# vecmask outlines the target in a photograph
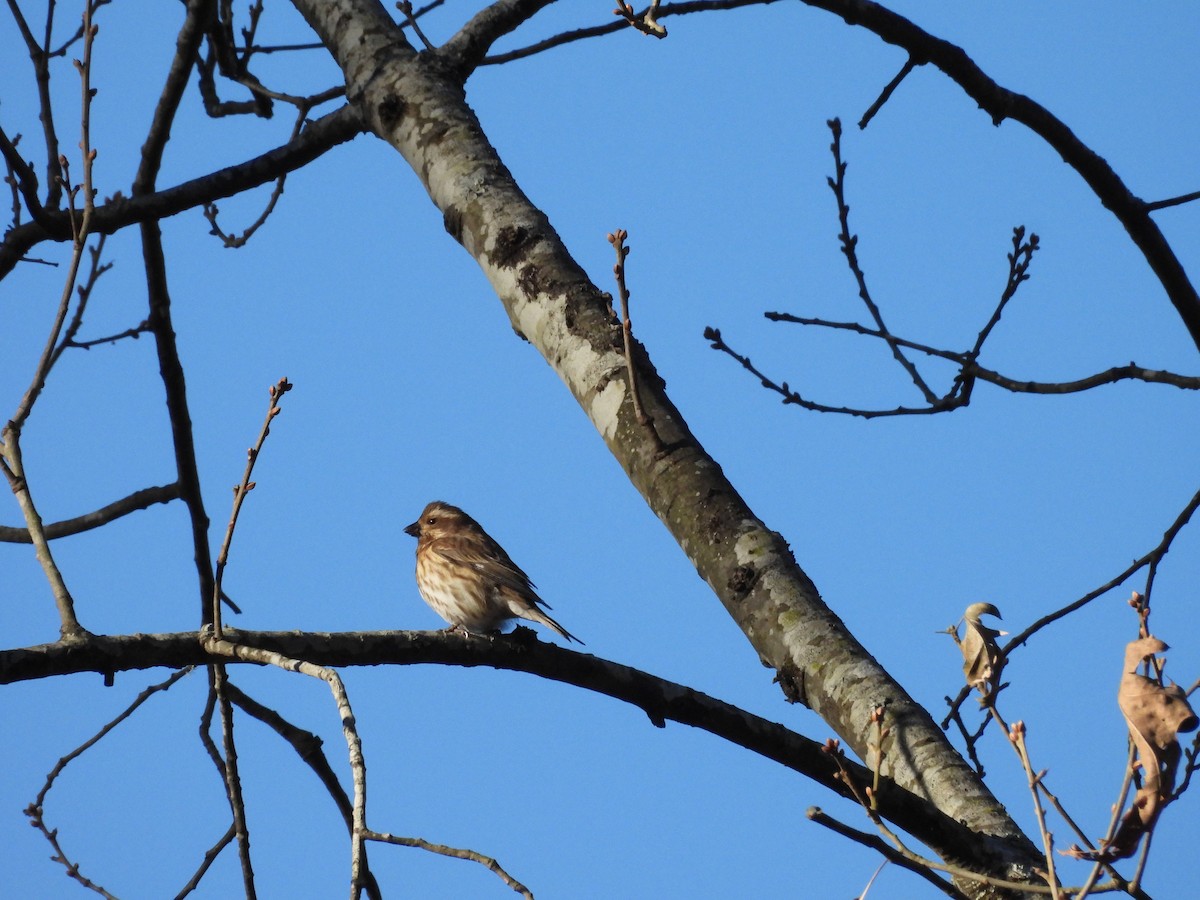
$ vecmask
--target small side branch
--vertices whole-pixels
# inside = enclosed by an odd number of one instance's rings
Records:
[[[1192,202],[1200,199],[1200,191],[1197,191],[1172,198],[1144,203],[1144,209],[1148,212],[1150,212]]]
[[[43,526],[45,539],[50,540],[77,534],[103,526],[132,512],[144,509],[158,503],[166,503],[180,498],[180,489],[177,482],[169,485],[152,487],[137,491],[104,507],[77,517]],[[20,528],[9,526],[0,526],[0,543],[33,543],[29,528]]]
[[[875,102],[871,105],[857,123],[860,130],[865,130],[870,121],[879,111],[906,77],[915,69],[917,63],[911,55],[899,72],[885,87]]]
[[[938,399],[913,364],[903,353],[900,345],[891,336],[883,321],[881,313],[871,296],[856,251],[858,237],[849,231],[849,207],[845,199],[845,174],[848,164],[842,159],[840,144],[842,131],[840,120],[835,118],[826,122],[832,134],[831,150],[835,164],[835,175],[826,180],[836,199],[840,228],[839,237],[841,248],[857,284],[859,294],[880,333],[884,335],[895,359],[909,375],[915,385],[930,405],[936,404]]]
[[[528,900],[533,900],[532,892],[503,869],[495,859],[472,850],[456,848],[427,841],[420,838],[404,837],[367,830],[364,835],[367,840],[389,843],[394,845],[418,848],[437,854],[449,857],[473,861],[482,865],[498,877],[508,886]]]
[[[93,736],[59,760],[48,775],[42,788],[35,799],[24,811],[30,822],[48,841],[54,849],[53,861],[61,863],[66,869],[69,877],[102,896],[116,900],[110,893],[84,876],[81,872],[78,864],[70,862],[59,841],[57,828],[49,828],[45,820],[45,805],[47,798],[57,779],[69,764],[86,752],[127,719],[154,694],[168,690],[177,682],[192,671],[194,667],[188,666],[174,672],[166,679],[141,691],[129,706],[105,725]]]
[[[630,4],[624,0],[617,0],[617,7],[613,12],[635,29],[647,35],[662,39],[667,36],[667,29],[657,21],[657,17],[660,13],[661,0],[650,0],[650,4],[643,14],[638,15]]]
[[[213,617],[214,636],[221,638],[221,618],[222,580],[240,511],[245,498],[255,485],[251,478],[256,461],[270,432],[270,424],[281,410],[279,404],[283,396],[293,388],[286,378],[282,378],[269,388],[270,403],[264,422],[256,443],[247,452],[247,462],[241,482],[234,487],[233,507],[221,548],[217,557],[211,610]]]
[[[617,285],[622,314],[622,328],[627,371],[634,411],[639,424],[644,427],[651,424],[641,405],[633,356],[632,339],[632,328],[628,305],[629,295],[625,278],[625,260],[631,250],[624,243],[629,234],[621,228],[607,235],[609,243],[613,245],[616,253],[616,261],[613,270]]]

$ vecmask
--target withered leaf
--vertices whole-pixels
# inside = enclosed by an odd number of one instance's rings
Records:
[[[991,615],[1001,619],[999,610],[991,603],[975,603],[966,608],[964,615],[966,627],[965,634],[960,646],[964,658],[963,669],[967,684],[986,695],[994,691],[999,681],[1004,662],[1003,655],[996,641],[997,637],[1008,632],[990,628],[980,622],[981,615]]]
[[[1112,840],[1091,858],[1112,859],[1128,858],[1135,852],[1141,837],[1152,829],[1158,817],[1170,800],[1181,755],[1177,734],[1195,729],[1200,722],[1192,710],[1182,689],[1174,683],[1165,686],[1137,671],[1142,662],[1168,649],[1166,644],[1152,635],[1130,642],[1126,647],[1124,668],[1118,693],[1118,704],[1127,722],[1142,773],[1141,784],[1130,807],[1125,813]]]

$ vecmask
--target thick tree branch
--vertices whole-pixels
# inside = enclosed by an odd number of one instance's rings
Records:
[[[225,628],[225,636],[235,644],[326,667],[427,664],[484,667],[525,672],[609,696],[641,709],[655,726],[662,727],[668,720],[698,728],[778,763],[849,799],[853,793],[838,776],[839,768],[820,744],[777,724],[685,686],[621,664],[535,640],[526,628],[509,637],[495,639],[442,631],[349,632],[345,633],[256,632]],[[238,660],[206,652],[197,633],[114,636],[93,635],[81,644],[62,642],[0,651],[0,684],[88,672],[106,674],[165,666],[205,665],[221,661],[234,666]],[[879,794],[880,813],[900,827],[942,848],[955,847],[965,858],[994,855],[999,848],[985,836],[974,833],[913,794],[885,783]],[[873,775],[866,767],[842,760],[859,784],[870,784]]]
[[[373,0],[296,0],[296,5],[333,54],[347,77],[347,94],[374,131],[397,149],[420,177],[450,233],[476,260],[504,305],[515,329],[539,350],[579,402],[637,488],[735,619],[764,663],[775,670],[787,697],[811,706],[857,754],[871,765],[879,751],[870,744],[874,730],[865,696],[888,706],[884,774],[980,833],[1001,836],[1007,864],[1026,868],[1038,859],[1037,852],[922,707],[903,690],[845,628],[797,564],[783,538],[761,522],[700,445],[667,395],[643,348],[636,353],[641,399],[662,443],[638,425],[631,398],[619,328],[602,294],[572,257],[543,213],[525,196],[487,140],[458,83],[411,50],[398,27]]]

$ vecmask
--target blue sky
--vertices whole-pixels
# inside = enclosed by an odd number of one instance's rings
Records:
[[[611,229],[629,230],[633,324],[692,429],[766,524],[784,534],[827,601],[908,691],[939,715],[962,677],[946,628],[974,601],[995,602],[1013,632],[1104,582],[1153,546],[1195,490],[1196,400],[1172,387],[1124,384],[1073,397],[1013,397],[981,385],[970,408],[945,416],[865,422],[786,408],[701,338],[709,325],[774,376],[817,400],[884,407],[919,398],[885,351],[861,339],[766,322],[763,310],[866,321],[837,245],[827,118],[842,117],[851,221],[874,296],[895,333],[933,344],[967,348],[1003,290],[1012,227],[1036,231],[1043,247],[981,361],[1016,378],[1064,380],[1128,362],[1194,374],[1197,350],[1137,250],[1073,172],[1032,134],[1010,121],[999,127],[936,71],[914,71],[864,133],[852,125],[904,62],[900,51],[822,11],[782,5],[669,20],[665,42],[626,32],[476,73],[467,94],[502,158],[598,284],[611,290]],[[590,652],[693,686],[823,741],[829,728],[783,698],[751,648],[632,487],[550,367],[511,331],[504,311],[399,156],[364,135],[292,176],[273,219],[243,250],[223,250],[198,210],[165,222],[169,277],[214,545],[275,379],[295,383],[262,457],[225,576],[245,628],[343,631],[442,627],[416,594],[408,524],[431,498],[461,504],[500,540]],[[864,829],[860,814],[795,774],[680,725],[656,730],[637,709],[515,673],[417,667],[343,672],[366,745],[372,827],[489,853],[542,897],[855,896],[878,861],[803,819],[813,803]],[[1197,13],[1183,8],[1117,10],[1076,3],[1037,7],[908,2],[891,7],[966,50],[998,83],[1038,99],[1111,163],[1134,193],[1151,200],[1197,190]],[[82,870],[121,897],[173,896],[228,823],[221,787],[195,736],[205,685],[194,673],[66,770],[46,810]],[[47,522],[73,516],[174,476],[154,346],[146,339],[64,355],[30,421],[23,444],[31,485]],[[1034,764],[1093,838],[1103,832],[1120,784],[1127,743],[1114,692],[1135,620],[1124,603],[1137,580],[1039,636],[1009,663],[1005,713],[1028,724]],[[72,891],[21,813],[55,763],[166,672],[14,685],[1,690],[0,881],[17,897]],[[194,629],[195,585],[186,513],[173,503],[54,545],[85,627],[106,634]],[[261,896],[340,897],[349,878],[343,826],[312,776],[267,729],[246,722],[238,734]],[[181,11],[116,4],[101,12],[94,115],[99,192],[127,191]],[[0,399],[14,410],[51,322],[62,270],[26,265],[0,284]],[[159,182],[167,186],[285,141],[291,121],[207,121],[190,90]],[[1200,675],[1194,592],[1200,573],[1200,532],[1179,537],[1156,582],[1152,626],[1173,647],[1167,672],[1187,686]],[[371,863],[390,896],[505,897],[512,893],[479,867],[404,849],[372,847]],[[8,647],[58,636],[51,595],[28,547],[0,545],[0,631]],[[236,683],[324,739],[334,765],[344,772],[339,722],[322,684],[245,666]],[[146,315],[135,232],[108,241],[114,266],[91,303],[85,338],[125,330]],[[1157,897],[1181,896],[1198,819],[1192,795],[1164,814],[1145,885]],[[27,64],[0,74],[0,120],[31,155],[39,137]],[[981,750],[993,790],[1029,829],[1032,806],[1014,753],[994,736]],[[297,91],[337,84],[339,73],[319,51],[271,60],[263,78]],[[605,21],[610,4],[558,3],[507,42],[513,47],[565,28]],[[1193,203],[1155,215],[1187,269],[1200,267],[1200,209]],[[227,231],[246,227],[267,197],[263,191],[219,204]],[[297,15],[282,7],[268,11],[260,36],[281,43],[303,35]],[[872,887],[872,898],[919,897],[922,884],[892,868]],[[476,5],[455,2],[427,20],[426,33],[443,41]],[[202,895],[229,896],[239,883],[235,854],[224,854]],[[0,56],[24,62],[15,27],[3,19]],[[66,110],[78,99],[67,67],[56,82]],[[74,145],[71,116],[62,112],[63,148]],[[65,261],[65,248],[41,246],[37,255]],[[19,523],[11,501],[0,522]]]

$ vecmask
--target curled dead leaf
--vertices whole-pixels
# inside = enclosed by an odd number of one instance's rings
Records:
[[[1165,685],[1138,672],[1141,663],[1168,649],[1166,644],[1152,635],[1130,642],[1126,647],[1124,668],[1118,693],[1118,704],[1126,720],[1142,774],[1141,783],[1112,840],[1087,858],[1109,860],[1127,858],[1135,852],[1142,836],[1150,832],[1162,811],[1171,800],[1181,753],[1177,734],[1196,729],[1200,721],[1190,706],[1183,688],[1173,683]],[[1161,671],[1161,666],[1154,666],[1155,671]]]
[[[981,616],[990,615],[1001,618],[998,608],[989,603],[976,603],[967,607],[964,614],[966,629],[960,647],[964,658],[963,669],[967,684],[986,696],[994,692],[998,684],[1004,663],[1003,655],[996,641],[997,637],[1008,633],[991,628],[981,623]]]

